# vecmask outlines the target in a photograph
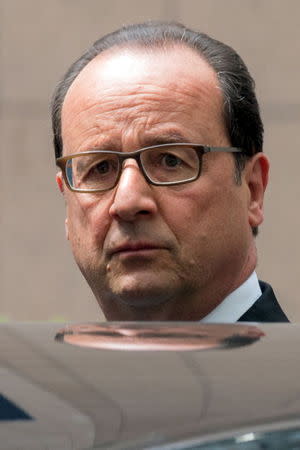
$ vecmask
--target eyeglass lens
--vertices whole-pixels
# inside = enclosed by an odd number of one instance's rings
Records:
[[[198,177],[200,163],[198,155],[195,148],[175,146],[171,146],[153,148],[145,150],[138,154],[143,169],[148,178],[155,183],[163,184],[187,181]],[[124,159],[125,153],[119,155],[102,152],[100,153],[81,154],[68,160],[66,164],[66,173],[69,183],[73,188],[83,190],[107,190],[113,187],[118,179],[122,164],[121,160]]]

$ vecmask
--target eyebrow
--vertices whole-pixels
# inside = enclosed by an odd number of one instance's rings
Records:
[[[84,151],[103,150],[119,151],[120,147],[119,142],[115,139],[105,138],[103,141],[100,145],[96,145],[89,147],[85,150]]]
[[[172,132],[168,132],[158,135],[152,135],[146,136],[143,140],[143,147],[146,147],[154,145],[159,145],[171,143],[189,143],[189,139],[177,131],[176,132],[170,131]]]

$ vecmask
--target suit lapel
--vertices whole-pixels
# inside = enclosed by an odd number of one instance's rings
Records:
[[[264,282],[260,281],[259,283],[263,294],[259,298],[248,311],[242,315],[238,321],[259,322],[290,322],[282,310],[280,306],[270,285]]]

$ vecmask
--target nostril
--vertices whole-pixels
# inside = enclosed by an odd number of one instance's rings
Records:
[[[138,212],[140,213],[138,214],[147,215],[150,213],[150,212],[146,210],[142,210]]]

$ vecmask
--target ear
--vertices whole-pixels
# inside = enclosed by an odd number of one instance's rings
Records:
[[[263,203],[265,190],[267,186],[268,182],[269,166],[269,160],[261,151],[253,156],[251,160],[247,164],[246,169],[246,181],[248,185],[249,191],[249,198],[248,213],[249,223],[252,228],[258,226],[262,223],[264,218],[263,211]]]
[[[68,218],[66,218],[65,221],[65,229],[66,239],[69,240],[69,235],[68,222]]]
[[[64,185],[62,176],[62,172],[61,171],[56,174],[56,182],[58,186],[58,187],[62,194],[64,193]]]
[[[62,194],[64,194],[64,185],[61,171],[56,174],[56,182],[58,186],[58,187]],[[66,239],[69,240],[69,233],[68,224],[68,220],[66,217],[65,222],[65,229]]]

